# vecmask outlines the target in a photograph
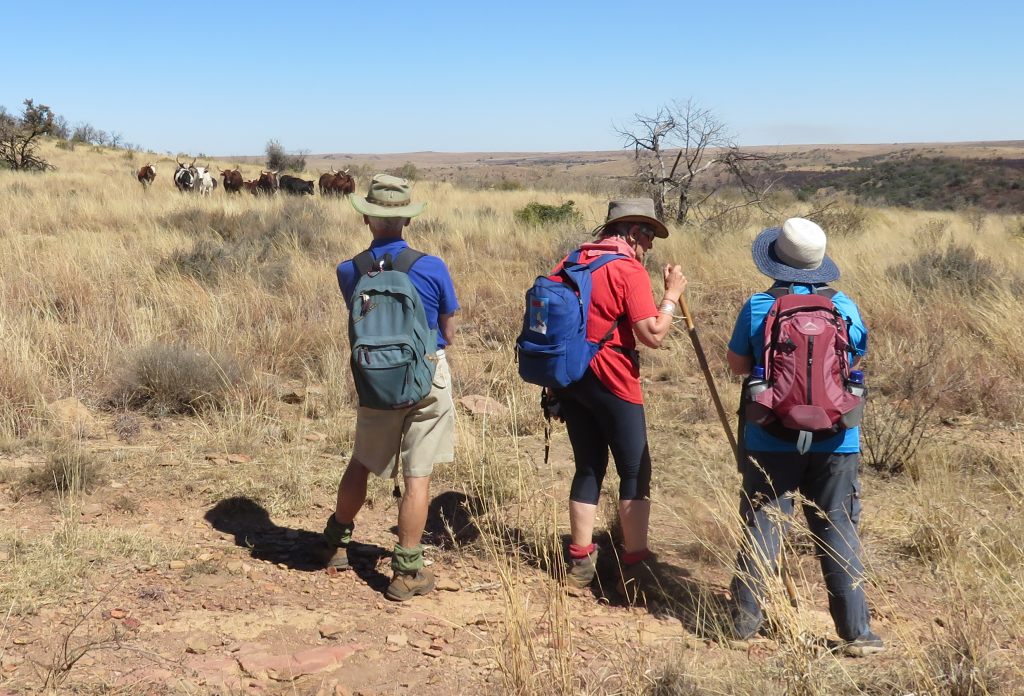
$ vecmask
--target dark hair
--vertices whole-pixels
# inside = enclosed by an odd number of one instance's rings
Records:
[[[598,238],[617,237],[624,237],[628,234],[634,223],[626,221],[618,221],[607,224],[597,229],[596,235]]]

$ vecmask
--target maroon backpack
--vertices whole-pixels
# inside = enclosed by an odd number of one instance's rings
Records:
[[[831,437],[841,430],[859,424],[863,400],[847,390],[850,344],[846,322],[831,300],[837,291],[827,287],[817,288],[810,294],[795,294],[787,287],[776,287],[767,292],[776,299],[765,320],[764,357],[765,379],[770,386],[754,396],[747,409],[747,420],[762,426],[772,434],[797,443],[797,449],[801,454],[807,451],[813,441]]]

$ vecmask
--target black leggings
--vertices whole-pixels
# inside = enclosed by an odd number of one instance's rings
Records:
[[[576,472],[572,482],[570,501],[597,504],[603,480],[607,469],[609,448],[614,458],[619,479],[619,500],[635,500],[648,498],[650,493],[651,463],[647,440],[644,407],[624,400],[611,393],[589,369],[580,381],[557,393],[561,403],[560,412],[565,421],[574,453]]]

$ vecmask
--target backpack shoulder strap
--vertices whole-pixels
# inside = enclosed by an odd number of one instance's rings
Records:
[[[353,257],[352,261],[356,269],[358,277],[364,276],[372,270],[375,265],[375,259],[371,250],[368,249]]]
[[[784,296],[792,293],[792,286],[774,286],[764,292],[770,295],[777,300]],[[818,295],[827,298],[831,300],[839,292],[835,289],[826,285],[819,287],[812,287],[812,294]]]
[[[596,271],[596,270],[613,261],[628,258],[621,254],[603,254],[587,264],[587,265],[591,272]]]
[[[401,250],[397,256],[392,260],[391,269],[405,273],[408,273],[414,263],[425,256],[425,253],[407,247]]]

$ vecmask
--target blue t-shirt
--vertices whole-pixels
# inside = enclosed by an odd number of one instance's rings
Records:
[[[438,316],[454,313],[459,307],[451,277],[445,263],[437,256],[425,255],[413,264],[409,272],[410,280],[420,295],[429,327],[437,331],[437,348],[444,348],[447,344],[438,326]],[[339,286],[349,308],[358,278],[357,271],[351,259],[337,265],[337,274]],[[373,240],[369,247],[375,259],[380,258],[389,253],[395,258],[402,249],[408,248],[407,242],[402,239]]]
[[[763,365],[765,319],[776,298],[766,293],[756,293],[743,305],[727,348],[740,356],[752,357],[755,365]],[[834,305],[847,322],[849,338],[856,355],[863,356],[867,348],[867,329],[854,302],[839,291],[833,298]],[[748,422],[744,429],[745,447],[751,451],[782,452],[795,451],[795,444],[772,436],[759,426]],[[848,429],[829,439],[813,443],[810,452],[854,453],[860,451],[859,427]],[[793,291],[797,294],[810,294],[811,286],[803,284],[794,284]],[[789,286],[788,282],[778,285]]]

